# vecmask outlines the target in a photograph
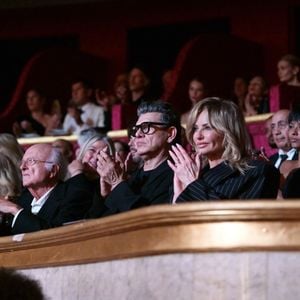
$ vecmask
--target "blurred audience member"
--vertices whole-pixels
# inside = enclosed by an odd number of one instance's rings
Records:
[[[278,76],[281,83],[285,83],[285,84],[293,86],[300,86],[299,74],[300,70],[300,59],[294,55],[288,54],[282,57],[279,61],[277,65],[278,72]]]
[[[242,77],[236,77],[234,81],[234,86],[233,91],[234,95],[233,98],[234,102],[238,105],[242,112],[243,110],[244,112],[244,105],[246,96],[248,92],[248,83],[246,79]]]
[[[269,146],[274,149],[277,148],[276,143],[275,143],[272,131],[272,116],[268,118],[265,122],[265,133],[268,143]]]
[[[17,169],[19,170],[20,163],[22,158],[24,154],[24,152],[22,148],[19,144],[16,138],[11,134],[6,133],[2,133],[1,135],[0,133],[0,153],[4,154],[5,155],[11,159]],[[21,177],[21,173],[19,172],[20,173],[20,177]]]
[[[200,78],[196,77],[190,81],[188,90],[189,100],[191,101],[192,107],[193,108],[195,104],[202,100],[205,96],[206,93],[205,88],[203,81],[200,80]],[[187,119],[190,112],[190,111],[186,112],[181,116],[181,124],[185,124],[187,123]]]
[[[143,70],[137,67],[135,67],[130,71],[129,76],[129,87],[131,94],[131,102],[135,104],[137,106],[142,102],[151,100],[149,98],[148,91],[150,82],[148,78]]]
[[[268,91],[266,82],[263,77],[259,76],[254,76],[250,81],[248,88],[248,93],[245,99],[243,110],[244,117],[245,116],[250,116],[259,114],[268,113],[269,111],[269,106]]]
[[[3,300],[42,300],[46,299],[43,294],[39,282],[34,280],[27,276],[23,274],[12,269],[8,269],[1,267],[0,270],[0,299]]]
[[[174,172],[174,192],[173,203],[196,201],[240,199],[276,198],[279,184],[279,172],[270,164],[261,160],[252,160],[250,154],[250,142],[245,124],[244,119],[237,105],[231,101],[227,101],[219,98],[206,98],[196,104],[189,115],[186,131],[188,140],[194,146],[196,154],[191,157],[181,145],[173,146],[170,154],[173,161],[168,160],[168,163]],[[204,163],[205,159],[207,162],[206,166]]]
[[[162,99],[167,100],[163,98],[168,95],[169,95],[170,91],[171,92],[173,85],[174,72],[173,69],[168,69],[163,72],[162,79],[163,92],[162,93]]]
[[[131,99],[130,92],[128,79],[128,75],[126,74],[121,74],[119,75],[118,75],[114,85],[114,104],[119,104],[117,103],[126,104],[130,103],[130,97]]]
[[[63,127],[65,131],[71,134],[79,134],[83,130],[92,127],[96,127],[105,128],[105,117],[104,110],[102,107],[95,105],[92,101],[93,90],[91,85],[87,80],[79,79],[74,81],[72,85],[72,99],[69,104],[68,108],[68,112],[64,120]]]
[[[298,154],[296,149],[292,147],[289,138],[289,125],[288,118],[290,111],[288,110],[279,110],[278,112],[274,113],[272,117],[272,121],[271,125],[273,137],[279,153],[274,154],[270,158],[271,163],[278,169],[279,169],[282,163],[286,160],[298,160]]]
[[[52,144],[52,146],[60,151],[63,155],[68,163],[69,163],[73,160],[74,156],[74,153],[73,144],[69,141],[62,139],[56,139]]]
[[[122,161],[125,161],[129,152],[129,146],[128,144],[123,142],[124,141],[121,141],[117,140],[113,142],[114,144],[115,152],[117,152]]]
[[[21,192],[21,179],[18,170],[11,160],[4,154],[0,153],[0,198],[2,198],[14,202]],[[0,236],[8,235],[10,232],[8,228],[9,217],[0,212]]]
[[[296,56],[291,54],[287,54],[282,57],[278,62],[277,67],[277,72],[280,84],[275,85],[270,88],[270,107],[272,112],[276,112],[280,109],[291,109],[294,103],[299,104],[300,102],[300,81],[299,77],[300,71],[300,59]]]
[[[44,109],[45,103],[45,97],[36,89],[32,89],[28,91],[26,98],[27,107],[30,113],[27,115],[20,116],[17,120],[13,125],[13,131],[16,136],[25,136],[29,134],[41,136],[50,134],[52,130],[60,127],[60,116],[55,114],[51,115],[47,114]]]

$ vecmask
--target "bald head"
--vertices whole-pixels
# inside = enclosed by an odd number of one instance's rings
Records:
[[[21,168],[23,183],[24,186],[34,190],[54,186],[64,175],[65,166],[63,157],[59,150],[55,149],[51,145],[47,144],[37,144],[28,148],[24,154],[20,168]]]
[[[284,110],[280,110],[273,115],[271,125],[274,141],[278,149],[280,149],[286,152],[290,150],[291,148],[290,142],[288,136],[288,128],[289,130],[288,122],[288,118],[290,111],[285,109]]]

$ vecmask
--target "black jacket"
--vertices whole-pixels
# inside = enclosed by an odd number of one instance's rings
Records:
[[[31,204],[33,197],[27,189],[25,189],[17,201],[18,205],[24,208],[18,216],[12,229],[12,233],[14,234],[37,231],[43,229],[61,226],[65,223],[83,219],[92,202],[92,195],[89,182],[82,173],[71,178],[65,182],[59,182],[51,192],[48,198],[37,215],[31,214]]]
[[[272,165],[263,161],[257,160],[249,161],[250,168],[246,170],[244,175],[237,170],[233,169],[224,162],[211,169],[207,168],[203,170],[200,178],[188,185],[184,191],[179,196],[176,201],[176,203],[191,201],[221,200],[236,199],[259,199],[263,198],[268,199],[276,199],[279,186],[280,172]]]

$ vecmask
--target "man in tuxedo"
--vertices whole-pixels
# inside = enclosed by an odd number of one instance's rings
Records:
[[[289,127],[288,118],[290,111],[285,109],[284,110],[280,110],[273,115],[272,120],[271,127],[274,140],[279,152],[275,154],[270,157],[270,160],[275,167],[279,169],[281,164],[286,160],[298,160],[298,154],[296,149],[291,147],[288,135],[288,131]]]
[[[36,144],[27,149],[24,155],[20,166],[22,174],[23,185],[25,189],[15,203],[5,199],[0,199],[0,212],[13,216],[8,224],[11,228],[11,233],[16,234],[20,233],[37,231],[43,229],[60,226],[66,223],[82,219],[89,208],[91,204],[92,197],[89,184],[83,174],[79,174],[64,182],[60,181],[64,178],[66,171],[66,163],[60,151],[49,144]]]

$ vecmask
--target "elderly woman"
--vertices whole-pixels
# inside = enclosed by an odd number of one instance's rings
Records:
[[[230,101],[223,100],[218,98],[206,98],[194,106],[189,118],[186,131],[188,140],[193,146],[196,153],[192,158],[180,145],[173,146],[170,152],[173,162],[169,160],[168,163],[174,172],[174,193],[173,202],[177,202],[225,199],[245,199],[276,198],[279,184],[279,173],[272,165],[260,160],[253,160],[249,157],[250,149],[250,145],[243,118],[237,105]]]
[[[129,132],[137,152],[133,155],[138,155],[143,161],[143,166],[132,173],[129,180],[126,175],[124,164],[110,156],[102,150],[97,157],[97,170],[103,180],[111,186],[111,191],[105,199],[105,205],[107,209],[107,214],[112,214],[129,210],[134,208],[156,204],[171,203],[172,195],[173,172],[168,166],[167,161],[171,145],[177,140],[180,135],[180,124],[178,116],[175,114],[170,104],[162,101],[148,103],[146,102],[140,104],[137,109],[138,119],[136,123]]]
[[[97,160],[96,156],[101,150],[105,151],[110,155],[114,156],[114,146],[111,140],[106,136],[98,133],[88,139],[81,147],[76,160],[69,164],[68,171],[69,169],[69,176],[72,177],[76,176],[77,174],[84,173],[88,179],[90,184],[90,190],[92,190],[94,194],[91,207],[86,215],[87,218],[95,218],[100,216],[103,209],[103,196],[110,192],[110,187],[102,181],[97,172]]]

